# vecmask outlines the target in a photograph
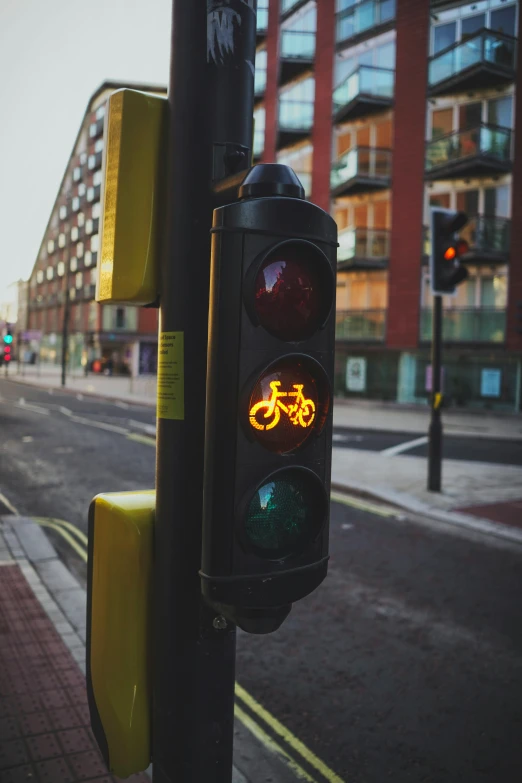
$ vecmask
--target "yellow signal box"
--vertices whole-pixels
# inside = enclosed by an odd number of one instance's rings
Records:
[[[153,533],[155,513],[155,490],[99,494],[91,503],[89,511],[89,543],[87,609],[87,689],[92,729],[110,772],[123,778],[148,768],[151,758],[151,715],[152,699],[151,664],[153,545]]]
[[[160,206],[163,202],[163,185],[161,171],[165,164],[163,152],[167,117],[167,98],[134,90],[122,89],[114,92],[109,98],[105,125],[103,197],[101,223],[101,245],[98,259],[96,301],[105,303],[152,304],[157,298],[159,290],[160,214]]]

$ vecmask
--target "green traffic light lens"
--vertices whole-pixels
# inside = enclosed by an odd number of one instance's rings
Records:
[[[280,559],[299,554],[313,541],[322,528],[326,516],[327,504],[326,497],[322,484],[313,472],[299,468],[289,468],[278,471],[267,478],[258,488],[248,504],[245,521],[245,531],[247,542],[257,555],[269,559]]]
[[[9,344],[11,344],[13,340],[13,339],[12,335],[5,335],[3,339],[4,339],[4,343]]]

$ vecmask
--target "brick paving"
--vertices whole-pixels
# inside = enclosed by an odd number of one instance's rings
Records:
[[[475,505],[463,508],[457,509],[458,511],[483,518],[506,525],[522,529],[522,499],[501,503]]]
[[[117,779],[109,775],[91,732],[84,676],[32,590],[19,566],[14,561],[0,564],[0,783],[26,783],[30,780],[40,783],[108,783]],[[142,773],[126,779],[134,783],[144,783],[150,779]]]

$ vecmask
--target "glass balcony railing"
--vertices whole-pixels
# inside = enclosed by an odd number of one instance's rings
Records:
[[[301,0],[281,0],[281,9],[280,7],[281,14],[285,14],[287,12]]]
[[[280,100],[279,107],[279,128],[283,130],[307,130],[311,129],[313,122],[314,104],[310,102],[298,101],[290,101]]]
[[[394,70],[379,68],[371,66],[360,66],[343,82],[334,90],[333,97],[334,111],[338,111],[343,106],[349,103],[360,95],[368,95],[374,97],[388,99],[392,99],[394,92],[394,78],[395,74]]]
[[[505,338],[506,318],[506,309],[488,308],[456,308],[454,309],[444,309],[442,321],[443,329],[443,339],[450,342],[474,342],[497,343],[503,342]],[[426,341],[431,340],[432,330],[432,308],[421,310],[421,340]]]
[[[358,259],[377,260],[389,258],[390,231],[386,230],[361,227],[354,228],[347,228],[339,232],[338,238],[339,245],[337,255],[338,262],[343,262]]]
[[[471,67],[480,64],[489,64],[511,70],[515,68],[516,48],[516,39],[497,32],[482,30],[475,35],[457,43],[432,57],[429,64],[429,86],[434,86],[457,75]]]
[[[351,3],[349,8],[342,10],[337,13],[336,27],[336,38],[337,42],[344,41],[384,23],[390,21],[395,18],[396,12],[396,0],[368,0],[355,4]]]
[[[254,76],[254,91],[255,95],[261,94],[266,90],[267,72],[266,70],[260,70],[256,69]]]
[[[471,252],[481,252],[506,256],[509,255],[511,234],[511,221],[506,218],[492,216],[474,215],[469,215],[469,221],[465,227],[460,230],[459,236],[466,240],[470,246]]]
[[[336,311],[336,340],[367,341],[383,341],[385,337],[386,319],[386,309],[379,309],[369,310],[358,310]]]
[[[256,24],[256,31],[259,33],[265,33],[268,27],[268,15],[269,11],[268,6],[268,0],[259,0],[257,7]]]
[[[334,162],[331,172],[331,184],[332,190],[356,177],[361,177],[373,179],[385,179],[391,177],[391,163],[392,151],[387,149],[363,147],[357,147],[343,154]]]
[[[281,57],[288,59],[297,59],[312,60],[315,55],[315,48],[316,36],[315,32],[310,32],[290,30],[283,30],[281,37]]]
[[[427,171],[472,157],[481,156],[486,156],[505,163],[511,160],[511,130],[493,125],[482,124],[472,129],[459,131],[432,140],[427,144],[426,167]]]

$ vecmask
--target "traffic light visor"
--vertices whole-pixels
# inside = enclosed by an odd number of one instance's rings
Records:
[[[306,241],[283,242],[270,251],[257,269],[254,286],[254,309],[257,322],[270,334],[284,341],[298,341],[308,339],[322,326],[330,311],[333,299],[333,286],[331,270],[326,258],[318,248]]]
[[[259,556],[268,559],[280,559],[299,554],[311,543],[321,531],[327,513],[327,501],[324,489],[319,479],[312,471],[302,468],[284,468],[267,477],[255,491],[248,502],[244,522],[245,544]]]
[[[329,387],[323,370],[316,362],[300,355],[289,355],[278,360],[263,371],[256,380],[249,398],[248,411],[249,428],[251,437],[269,451],[281,454],[293,452],[303,445],[313,433],[318,434],[323,426],[330,407],[330,396]]]

